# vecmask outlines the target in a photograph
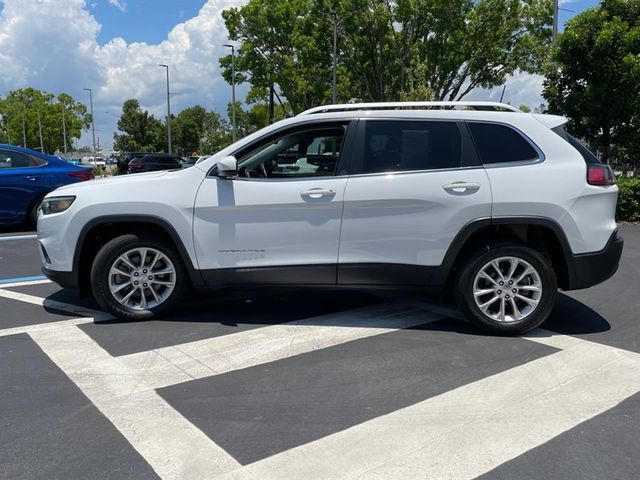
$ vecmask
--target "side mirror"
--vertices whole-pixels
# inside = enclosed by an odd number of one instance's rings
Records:
[[[215,175],[220,178],[228,178],[233,177],[237,175],[237,159],[233,156],[227,156],[218,161],[216,165]]]

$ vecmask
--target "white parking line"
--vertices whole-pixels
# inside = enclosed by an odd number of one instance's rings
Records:
[[[75,325],[93,320],[86,318],[1,330],[0,334],[27,332],[129,441],[162,478],[280,479],[389,478],[471,479],[489,471],[609,409],[640,391],[640,354],[538,329],[523,338],[555,348],[559,351],[325,437],[242,467],[238,462],[155,393],[156,388],[252,366],[432,321],[454,312],[429,312],[429,304],[403,302],[371,306],[242,332],[114,358]],[[41,298],[0,289],[0,296],[39,305],[47,303]],[[80,307],[53,301],[51,307],[69,311]]]
[[[192,342],[118,357],[129,367],[141,369],[146,382],[156,388],[245,368],[360,339],[431,322],[441,317],[424,310],[397,304],[386,304],[366,307],[309,318],[303,320],[252,329],[233,334],[204,339]]]
[[[90,400],[115,426],[163,479],[191,479],[208,478],[240,466],[234,459],[174,409],[143,381],[140,368],[130,368],[109,354],[80,329],[71,324],[45,330],[31,331],[30,336],[82,391]]]
[[[387,479],[393,478],[470,479],[485,473],[593,417],[611,408],[640,390],[640,355],[622,350],[573,338],[566,342],[558,336],[548,336],[549,343],[564,344],[567,349],[463,386],[419,403],[254,463],[221,477],[228,480],[241,478],[322,479],[346,478]]]
[[[211,478],[240,468],[240,464],[163,400],[153,389],[160,386],[216,374],[238,368],[247,367],[313,350],[434,320],[435,316],[411,309],[402,311],[398,306],[375,306],[261,328],[183,345],[177,350],[171,347],[115,359],[77,327],[72,325],[54,325],[46,330],[30,330],[31,337],[116,427],[163,479],[192,479]]]
[[[92,317],[96,320],[105,320],[113,317],[104,312],[85,307],[35,296],[19,292],[7,290],[0,288],[0,297],[11,299],[44,307],[83,317]],[[0,330],[0,335],[2,335],[3,330]]]

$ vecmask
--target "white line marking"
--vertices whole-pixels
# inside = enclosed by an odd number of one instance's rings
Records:
[[[98,409],[106,416],[163,479],[193,479],[210,478],[215,475],[229,471],[240,466],[233,458],[175,410],[144,382],[140,368],[130,368],[109,354],[77,327],[72,325],[63,325],[46,330],[30,330],[31,336],[43,350],[83,392]]]
[[[0,284],[0,289],[4,288],[15,287],[26,286],[37,285],[41,284],[52,283],[51,280],[46,279],[42,279],[40,280],[32,280],[20,282],[16,282],[10,283]]]
[[[360,339],[431,322],[440,318],[422,309],[409,308],[396,304],[385,304],[360,308],[287,323],[263,327],[226,335],[119,357],[131,369],[142,368],[145,381],[156,388],[245,368]]]
[[[6,298],[57,310],[84,318],[59,321],[54,321],[22,326],[0,329],[0,336],[14,335],[20,333],[28,333],[33,330],[40,330],[49,326],[86,323],[96,320],[101,321],[113,318],[113,317],[103,312],[75,305],[42,298],[18,292],[0,289],[0,297]]]
[[[12,241],[29,240],[37,239],[37,235],[35,234],[31,234],[33,235],[28,235],[6,236],[0,236],[0,242]]]
[[[640,355],[631,352],[577,339],[565,340],[559,336],[549,336],[555,344],[566,344],[569,348],[447,392],[419,403],[246,466],[221,478],[262,478],[303,479],[365,478],[370,479],[405,478],[443,478],[470,479],[487,472],[616,405],[640,390]]]

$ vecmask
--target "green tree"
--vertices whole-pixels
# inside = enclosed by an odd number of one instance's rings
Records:
[[[64,115],[66,131],[66,142],[68,147],[72,146],[74,138],[80,138],[83,129],[88,128],[91,120],[85,105],[74,100],[70,95],[63,93],[56,97],[50,93],[31,88],[26,88],[9,92],[7,96],[0,100],[0,141],[18,145],[22,145],[25,139],[27,148],[40,149],[40,129],[42,133],[42,146],[45,153],[53,153],[64,148],[63,122],[62,117],[64,104]]]
[[[569,21],[553,52],[553,62],[546,73],[543,95],[549,103],[548,112],[566,115],[570,120],[570,126],[576,135],[588,141],[592,148],[599,150],[603,161],[608,161],[613,153],[627,161],[640,162],[640,0],[603,0],[598,7],[586,10]]]
[[[203,135],[207,113],[204,107],[198,105],[184,109],[172,120],[172,132],[173,150],[176,152],[182,152],[185,154],[199,150],[201,139]]]
[[[238,82],[249,82],[252,90],[262,91],[276,83],[295,113],[331,100],[332,11],[336,13],[338,29],[338,96],[341,101],[360,100],[380,101],[427,96],[445,100],[461,99],[476,87],[491,87],[503,83],[506,77],[517,70],[533,72],[541,69],[549,47],[552,0],[361,0],[250,0],[246,6],[224,10],[223,15],[231,40],[239,42],[236,60]],[[220,59],[226,80],[231,81],[231,56]]]
[[[217,112],[206,112],[203,124],[203,128],[199,144],[199,152],[202,154],[214,154],[230,144],[232,139],[231,128],[228,122]]]
[[[122,133],[114,133],[114,150],[125,151],[132,151],[149,152],[160,151],[166,148],[166,135],[163,123],[157,119],[147,111],[142,109],[138,100],[134,99],[129,99],[124,102],[123,109],[117,124],[117,128]]]

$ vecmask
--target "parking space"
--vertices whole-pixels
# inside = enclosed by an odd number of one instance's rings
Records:
[[[449,307],[410,293],[308,290],[222,291],[196,295],[168,319],[142,322],[121,322],[101,313],[93,301],[37,278],[39,265],[34,239],[12,239],[0,243],[0,396],[0,478],[216,478],[239,479],[376,478],[591,479],[637,477],[640,461],[635,453],[635,441],[640,435],[640,337],[638,283],[640,279],[640,226],[622,226],[626,244],[621,269],[612,280],[588,290],[561,294],[548,323],[520,339],[484,335],[457,318],[459,314]]]

